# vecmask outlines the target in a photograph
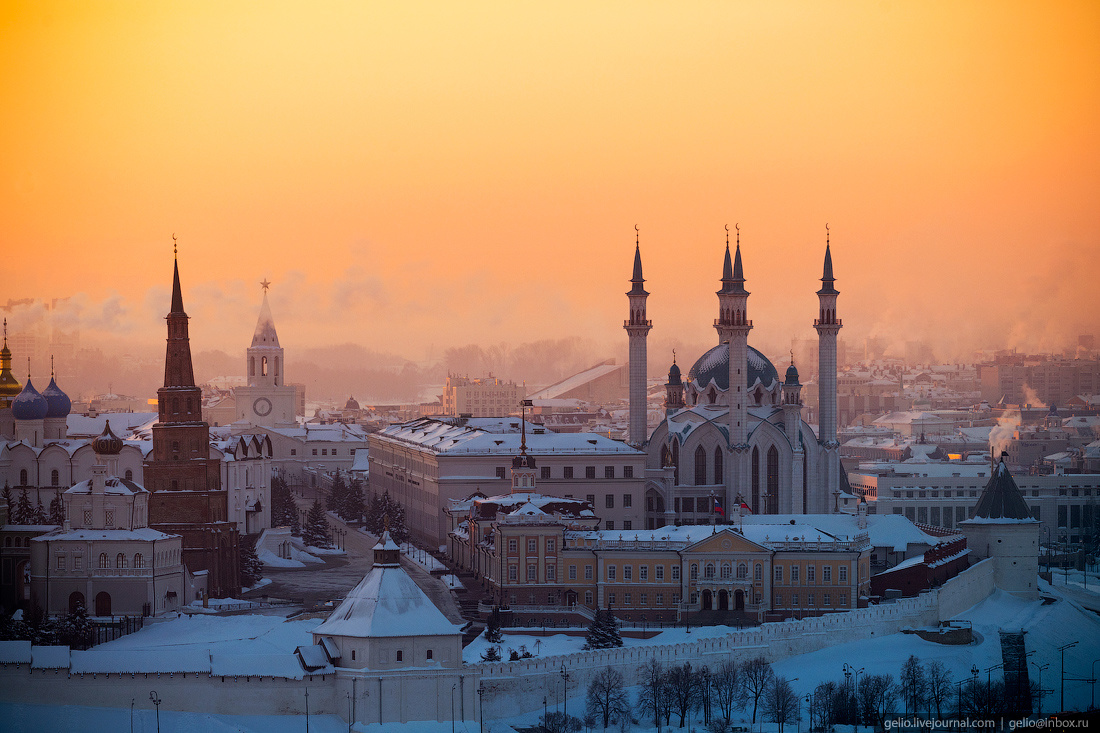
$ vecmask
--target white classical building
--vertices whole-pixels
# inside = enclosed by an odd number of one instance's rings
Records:
[[[781,381],[773,363],[746,342],[753,323],[747,316],[747,298],[739,242],[732,261],[727,240],[715,328],[720,342],[697,360],[683,379],[674,361],[666,387],[666,419],[648,437],[644,435],[646,361],[644,344],[651,323],[646,316],[640,249],[636,247],[628,320],[624,324],[630,340],[631,368],[629,443],[646,449],[646,528],[675,524],[714,522],[715,501],[723,510],[743,500],[755,514],[832,512],[842,491],[836,413],[836,364],[837,334],[842,325],[836,313],[837,292],[828,242],[826,248],[818,317],[813,323],[819,337],[820,423],[818,434],[804,420],[799,374],[793,363]]]
[[[270,527],[270,481],[272,470],[272,444],[268,435],[261,433],[234,435],[212,441],[212,457],[220,458],[221,474],[221,485],[228,490],[228,520],[236,523],[241,534],[256,534]]]
[[[131,615],[157,615],[178,609],[204,590],[204,577],[190,577],[181,561],[182,537],[148,528],[149,492],[139,484],[114,475],[122,442],[106,425],[104,433],[92,443],[98,460],[91,468],[91,479],[76,484],[63,493],[66,515],[65,526],[31,540],[31,585],[33,598],[50,616],[72,612],[80,603],[94,616]]]

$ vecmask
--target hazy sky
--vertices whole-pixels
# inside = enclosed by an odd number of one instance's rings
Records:
[[[784,353],[789,339],[811,337],[827,221],[830,225],[845,336],[927,339],[946,356],[984,345],[1052,350],[1100,327],[1100,7],[1096,2],[929,2],[503,3],[2,2],[0,13],[0,238],[6,299],[72,297],[61,316],[80,325],[85,346],[105,331],[161,343],[176,233],[194,349],[243,350],[254,326],[263,278],[272,280],[271,303],[284,347],[352,341],[419,359],[453,345],[579,335],[621,350],[635,226],[639,224],[654,339],[712,342],[725,226],[740,222],[754,343]],[[16,330],[34,313],[17,307],[8,314]]]

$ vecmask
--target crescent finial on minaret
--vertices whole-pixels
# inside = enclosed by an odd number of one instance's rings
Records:
[[[175,234],[173,232],[172,236],[173,242],[173,250],[174,258],[178,260],[178,254],[177,239]]]

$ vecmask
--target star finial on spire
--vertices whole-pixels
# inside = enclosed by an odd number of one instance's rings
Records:
[[[260,284],[262,288],[265,293],[267,292],[271,283],[265,279],[260,282]]]

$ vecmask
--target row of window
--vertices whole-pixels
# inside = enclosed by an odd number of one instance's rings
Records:
[[[127,557],[124,553],[118,553],[115,558],[113,566],[111,559],[107,553],[101,553],[99,557],[99,562],[98,567],[101,569],[109,569],[113,568],[124,569],[129,568],[129,561]],[[77,553],[73,555],[73,569],[81,571],[84,567],[82,554]],[[140,553],[135,553],[133,557],[133,568],[141,569],[145,567],[143,555]],[[66,570],[66,555],[59,553],[56,557],[56,570]]]
[[[789,605],[784,606],[783,600],[785,595],[777,592],[775,595],[775,606],[778,608],[797,608],[801,607],[810,608],[815,608],[817,599],[816,594],[811,592],[805,596],[805,606],[802,605],[803,597],[798,593],[792,593],[789,597]],[[833,606],[831,593],[824,593],[821,598],[823,607],[829,608]],[[841,607],[848,607],[848,596],[845,594],[838,594],[837,605]]]
[[[60,487],[60,474],[58,469],[52,469],[50,475],[50,485],[53,487]],[[29,486],[29,475],[27,469],[20,469],[19,486]],[[130,468],[125,470],[125,480],[133,480],[133,472]]]
[[[537,552],[538,538],[528,538],[526,543],[527,553],[532,554]],[[546,552],[549,554],[554,553],[556,548],[556,538],[546,538]],[[517,552],[518,548],[518,541],[515,537],[508,540],[508,551],[513,554]]]
[[[793,564],[790,568],[790,582],[795,583],[800,582],[800,566]],[[784,566],[780,565],[775,565],[773,569],[774,574],[773,578],[775,582],[783,582],[784,576]],[[816,582],[816,566],[809,564],[806,568],[806,582]],[[838,581],[845,584],[848,580],[848,566],[841,565],[838,569]],[[832,566],[822,566],[822,582],[832,582]]]
[[[634,597],[632,592],[626,592],[623,596],[623,605],[627,607],[634,607]],[[649,607],[649,593],[640,593],[638,607]],[[618,596],[616,592],[608,592],[608,606],[613,607],[618,604]],[[654,605],[657,607],[664,607],[664,593],[656,593],[654,599]],[[585,601],[586,605],[592,605],[592,595],[591,591],[586,591],[585,596]],[[671,595],[673,605],[680,604],[680,594],[675,593]]]
[[[561,478],[566,479],[575,479],[574,466],[564,466]],[[603,475],[604,479],[616,479],[616,474],[615,466],[605,466]],[[634,466],[627,465],[622,467],[622,478],[630,479],[634,477]],[[596,479],[596,466],[586,466],[585,471],[585,479]],[[541,479],[552,479],[552,469],[548,466],[542,466],[540,475]],[[507,468],[499,465],[496,469],[497,478],[507,478]],[[607,505],[610,509],[613,504]]]

